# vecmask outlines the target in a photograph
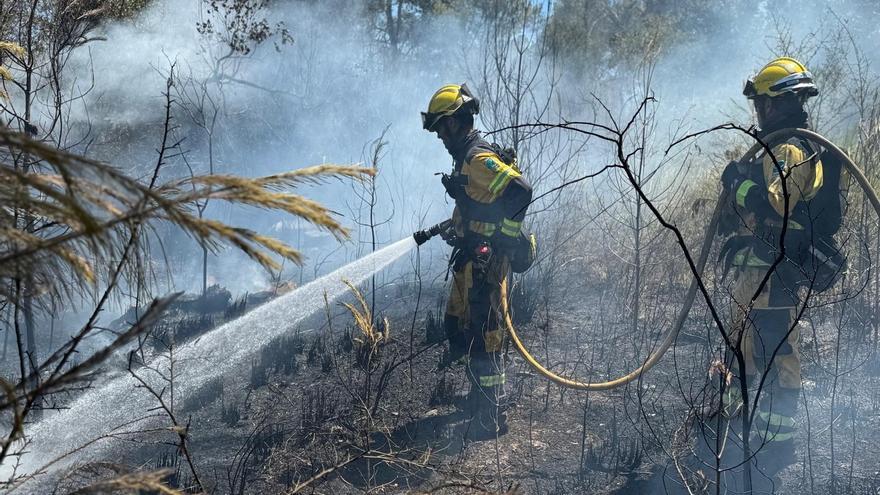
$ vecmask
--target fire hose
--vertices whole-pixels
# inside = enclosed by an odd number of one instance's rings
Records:
[[[696,272],[685,296],[684,303],[671,327],[656,350],[651,353],[641,366],[627,374],[611,380],[599,382],[584,382],[564,377],[545,367],[531,354],[520,338],[513,324],[509,308],[507,283],[501,285],[501,309],[504,325],[516,349],[530,366],[542,376],[564,387],[579,390],[609,390],[626,384],[635,380],[658,363],[675,342],[685,322],[692,307],[699,287],[698,280],[702,275],[710,253],[723,209],[728,202],[729,191],[724,191],[715,206],[709,223],[706,227],[702,244],[695,265]],[[788,128],[771,133],[755,144],[744,154],[739,162],[744,163],[756,158],[759,152],[769,148],[779,140],[798,137],[820,145],[840,158],[843,164],[862,189],[878,216],[880,218],[880,199],[864,173],[841,149],[819,134],[806,129]],[[417,244],[421,245],[432,237],[448,229],[451,223],[446,221],[431,228],[414,234]]]
[[[611,380],[599,382],[584,382],[564,377],[545,367],[531,354],[520,338],[513,324],[509,308],[507,289],[507,284],[502,284],[501,305],[504,325],[516,349],[530,366],[542,376],[566,388],[597,391],[613,389],[631,382],[656,365],[675,342],[693,304],[698,290],[697,278],[702,276],[713,242],[721,214],[729,196],[729,192],[725,191],[715,206],[711,219],[705,230],[704,239],[695,265],[696,272],[685,296],[684,303],[674,323],[656,350],[650,354],[641,366],[627,374]],[[761,151],[784,138],[799,137],[818,144],[837,155],[860,186],[880,218],[880,199],[865,175],[843,151],[824,137],[812,131],[798,128],[790,128],[773,132],[751,147],[740,160],[744,162],[756,156]]]

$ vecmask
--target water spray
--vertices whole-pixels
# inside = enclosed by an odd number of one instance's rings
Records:
[[[214,377],[242,375],[247,365],[261,349],[280,336],[295,331],[298,324],[350,290],[344,280],[358,286],[372,275],[384,269],[415,247],[414,239],[407,237],[365,256],[306,284],[204,334],[196,340],[185,343],[175,349],[175,401],[182,403]],[[137,388],[137,383],[129,374],[122,374],[82,394],[61,410],[30,426],[29,444],[25,453],[8,456],[0,466],[0,478],[9,478],[14,468],[19,476],[49,475],[71,464],[100,458],[116,446],[112,439],[135,439],[141,432],[166,426],[160,415],[143,413],[155,407],[155,401],[149,394]],[[35,485],[48,481],[40,477],[9,488],[27,493],[43,493]],[[155,373],[141,372],[141,377],[158,390],[164,387]],[[147,366],[159,366],[155,358],[148,361]]]

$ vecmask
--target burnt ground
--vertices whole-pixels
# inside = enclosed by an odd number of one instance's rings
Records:
[[[702,392],[711,388],[707,368],[717,345],[700,306],[672,352],[641,380],[614,391],[585,393],[562,389],[535,375],[511,347],[509,351],[508,417],[511,431],[498,439],[478,442],[463,439],[467,421],[453,404],[453,393],[467,390],[462,368],[438,370],[443,351],[441,322],[443,287],[422,287],[415,322],[413,317],[418,287],[403,282],[387,284],[376,291],[377,315],[388,318],[390,341],[378,349],[370,366],[365,366],[350,313],[336,303],[330,317],[317,315],[292,334],[274,343],[240,376],[219,378],[180,406],[180,415],[189,418],[191,452],[204,487],[211,493],[418,493],[686,493],[679,478],[684,475],[694,493],[714,493],[714,474],[693,457],[702,442],[692,412],[702,408]],[[785,483],[778,493],[879,493],[880,397],[876,356],[865,352],[841,361],[835,382],[829,358],[835,356],[835,332],[806,332],[803,345],[806,407],[801,407],[799,460],[775,481]],[[636,336],[612,309],[621,304],[592,290],[593,297],[579,296],[570,285],[565,294],[520,294],[514,302],[520,310],[518,325],[533,352],[554,369],[584,380],[600,380],[636,366],[661,336],[676,307],[674,289],[653,297]],[[176,471],[169,483],[183,488],[193,484],[188,468],[175,446],[151,444],[139,449],[127,463],[144,468],[170,467]],[[737,473],[725,473],[730,490],[736,490]]]

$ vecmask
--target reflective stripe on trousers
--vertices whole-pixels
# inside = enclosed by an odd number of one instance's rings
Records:
[[[796,422],[793,417],[772,412],[763,411],[759,411],[755,419],[755,423],[753,429],[758,435],[762,439],[767,442],[782,442],[794,439]]]

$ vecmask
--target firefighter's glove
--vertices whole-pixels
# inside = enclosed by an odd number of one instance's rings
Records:
[[[724,189],[730,191],[734,191],[737,185],[743,178],[740,169],[738,161],[730,161],[724,170],[721,176],[721,182]]]
[[[454,247],[458,245],[458,238],[455,231],[454,227],[450,226],[449,228],[445,230],[440,232],[440,237],[450,246]]]
[[[442,174],[441,178],[441,182],[445,189],[447,194],[454,200],[456,199],[459,188],[460,189],[454,178],[448,174]]]

